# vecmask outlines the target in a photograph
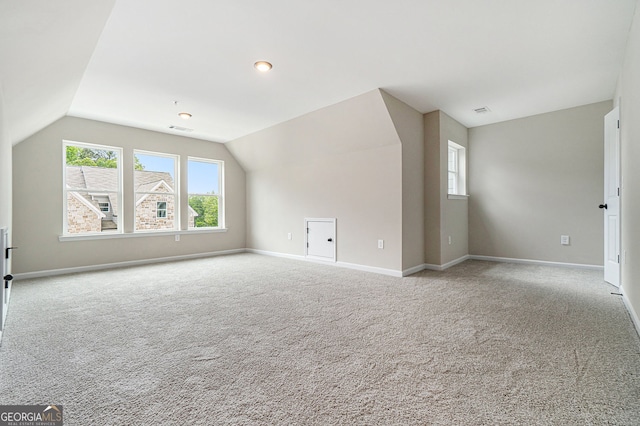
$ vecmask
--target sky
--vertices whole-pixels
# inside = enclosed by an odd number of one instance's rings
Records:
[[[218,186],[219,188],[218,164],[191,160],[188,163],[188,192],[203,194],[214,192],[219,193]],[[144,166],[144,170],[151,171],[168,172],[175,181],[175,158],[137,153],[136,154],[140,162]]]

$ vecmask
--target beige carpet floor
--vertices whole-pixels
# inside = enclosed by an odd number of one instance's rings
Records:
[[[468,261],[443,272],[425,271],[410,277],[397,278],[303,262],[246,254],[15,282],[0,354],[0,404],[62,404],[67,425],[601,425],[640,425],[640,341],[622,301],[602,279],[602,272],[561,268]]]

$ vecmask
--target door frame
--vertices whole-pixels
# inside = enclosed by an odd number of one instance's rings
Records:
[[[304,218],[304,254],[306,259],[313,260],[317,260],[325,262],[337,262],[337,237],[336,233],[337,225],[336,227],[337,218]],[[333,227],[332,231],[333,237],[333,255],[332,259],[311,255],[308,254],[309,245],[308,238],[309,229],[308,222],[327,222],[331,223]]]

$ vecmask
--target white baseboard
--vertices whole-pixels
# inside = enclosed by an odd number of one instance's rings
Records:
[[[338,261],[335,262],[331,261],[323,261],[318,259],[310,258],[304,256],[254,249],[246,249],[246,252],[269,256],[285,258],[321,264],[329,266],[334,266],[368,272],[371,272],[386,275],[397,277],[403,277],[403,271],[396,270],[351,263]]]
[[[14,280],[20,280],[61,275],[74,273],[94,271],[127,267],[166,262],[201,258],[240,253],[243,253],[247,250],[243,249],[236,249],[186,255],[173,256],[167,257],[138,260],[86,266],[55,269],[24,273],[18,273],[14,274]]]
[[[637,332],[640,336],[640,318],[630,302],[624,292],[624,287],[621,287],[623,301],[631,318]]]
[[[262,250],[249,248],[245,248],[245,252],[275,257],[287,258],[297,260],[308,260],[304,256],[300,255],[295,255],[291,254]]]
[[[425,269],[428,269],[424,267],[427,264],[421,264],[414,267],[406,269],[402,271],[402,275],[403,277],[407,276],[420,272]]]
[[[604,270],[604,266],[596,265],[582,264],[558,262],[524,259],[511,258],[490,256],[470,255],[469,254],[468,259],[477,260],[497,262],[508,263],[531,264],[533,265],[550,266],[566,267],[595,270]]]
[[[343,262],[335,262],[335,266],[362,271],[375,273],[385,275],[396,277],[403,277],[403,272],[399,270],[388,269],[386,268],[374,267],[365,265],[355,264]]]
[[[472,258],[468,255],[465,255],[461,257],[441,265],[431,264],[426,264],[426,263],[422,265],[422,269],[439,271],[443,271],[451,267],[461,263]]]

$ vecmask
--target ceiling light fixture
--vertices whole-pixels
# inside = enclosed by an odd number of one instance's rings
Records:
[[[258,70],[262,72],[266,72],[272,69],[272,64],[266,61],[259,61],[254,64],[254,67]]]
[[[178,116],[183,119],[186,120],[190,119],[192,116],[193,115],[187,112],[181,112],[177,114],[179,115]]]

